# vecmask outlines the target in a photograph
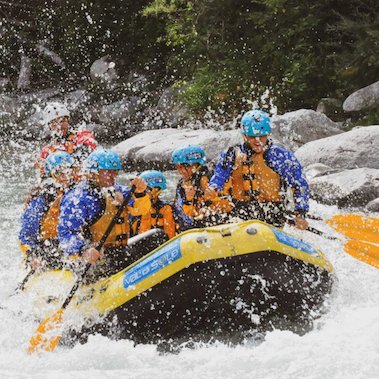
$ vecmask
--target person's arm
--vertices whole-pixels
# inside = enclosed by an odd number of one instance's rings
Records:
[[[35,248],[37,245],[39,237],[40,227],[41,221],[46,211],[46,207],[45,200],[41,195],[31,200],[21,217],[21,229],[19,233],[19,239],[22,246],[22,250],[25,251]]]
[[[64,253],[70,256],[80,255],[83,249],[88,243],[83,234],[83,230],[87,227],[100,211],[99,208],[98,202],[95,201],[94,197],[87,193],[87,192],[77,188],[64,196],[61,202],[60,209],[60,214],[58,224],[58,234],[60,246]]]
[[[222,191],[226,183],[229,179],[231,175],[232,169],[232,161],[233,159],[231,155],[227,156],[228,149],[227,151],[222,152],[219,158],[215,167],[214,173],[209,182],[209,188],[216,189]]]
[[[285,149],[276,147],[273,151],[268,153],[268,159],[273,161],[273,169],[279,173],[289,187],[293,189],[295,205],[295,214],[304,215],[309,211],[309,186],[307,181],[303,172],[302,166],[293,153]]]
[[[180,191],[181,193],[179,185],[176,190],[176,195],[173,206],[174,218],[175,219],[179,226],[180,231],[183,231],[192,228],[194,225],[194,220],[185,213],[183,209],[185,199],[181,196]]]

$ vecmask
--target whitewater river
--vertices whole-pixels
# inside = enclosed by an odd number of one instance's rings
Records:
[[[17,315],[18,310],[28,315],[28,301],[22,296],[8,297],[25,275],[17,239],[22,202],[27,191],[34,182],[32,166],[31,145],[14,144],[0,146],[0,304],[0,378],[7,378],[120,378],[245,378],[379,378],[379,270],[355,260],[343,252],[342,243],[326,240],[308,233],[303,238],[321,248],[334,266],[339,282],[330,301],[330,310],[317,323],[314,330],[302,337],[286,331],[274,331],[267,334],[262,342],[249,341],[237,347],[220,344],[198,346],[194,349],[186,348],[176,355],[172,354],[164,355],[158,353],[153,345],[135,345],[129,341],[113,341],[100,336],[92,336],[86,344],[71,348],[59,348],[53,353],[46,353],[41,356],[28,356],[24,350],[27,342],[37,325],[26,317]],[[326,217],[338,212],[336,208],[322,206],[312,203],[312,211]]]

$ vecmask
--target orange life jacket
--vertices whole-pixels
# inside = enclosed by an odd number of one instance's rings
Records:
[[[93,224],[89,228],[91,235],[91,242],[97,243],[100,241],[113,218],[116,214],[118,210],[118,205],[115,204],[113,196],[109,195],[105,196],[105,210],[102,216]],[[121,215],[114,226],[104,244],[104,247],[114,247],[127,246],[128,240],[130,234],[129,217],[128,207],[126,206]]]
[[[176,234],[176,225],[174,219],[172,207],[170,204],[164,204],[162,207],[158,204],[153,204],[149,213],[140,217],[133,225],[133,229],[135,234],[139,234],[149,230],[153,228],[160,228],[164,230],[164,231],[171,240]]]
[[[58,238],[57,228],[58,224],[59,214],[59,210],[60,204],[63,194],[59,194],[53,202],[49,209],[44,215],[41,221],[40,232],[40,239],[43,241],[50,239],[54,239]]]
[[[250,159],[248,158],[247,154],[242,152],[241,149],[236,147],[235,150],[235,155],[233,168],[230,180],[226,185],[233,198],[233,199],[241,201],[251,201],[253,198],[259,202],[280,202],[283,200],[282,193],[282,185],[280,176],[266,164],[263,153],[257,154],[253,153]]]
[[[204,200],[204,191],[208,188],[209,180],[209,172],[206,167],[202,167],[190,180],[185,182],[183,181],[181,185],[182,187],[182,195],[184,199],[186,199],[185,203],[183,205],[183,212],[188,216],[192,218],[199,216],[204,208],[208,209],[212,212],[219,212],[228,213],[232,210],[232,205],[229,201],[218,196],[211,200]],[[184,187],[186,185],[195,187],[196,192],[194,198],[191,200],[187,200],[185,195]]]

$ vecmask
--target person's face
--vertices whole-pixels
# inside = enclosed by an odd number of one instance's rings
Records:
[[[100,169],[97,175],[97,182],[100,187],[110,187],[115,185],[117,174],[118,176],[118,171],[114,170],[104,170]]]
[[[50,122],[49,127],[53,134],[58,135],[64,137],[68,135],[69,127],[69,118],[66,116],[62,117],[60,117],[55,119]]]
[[[72,179],[73,171],[71,168],[64,168],[64,169],[54,172],[52,175],[53,178],[61,187],[66,188],[68,187]]]
[[[191,178],[193,174],[197,169],[197,165],[183,164],[177,164],[176,167],[176,169],[180,175],[181,175],[184,180],[187,180]]]
[[[263,152],[264,148],[267,143],[268,137],[266,136],[253,137],[251,136],[244,136],[245,143],[246,141],[255,153],[259,153]]]

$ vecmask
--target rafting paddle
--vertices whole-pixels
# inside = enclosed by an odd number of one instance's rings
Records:
[[[27,283],[31,276],[33,276],[36,271],[35,269],[31,269],[22,281],[17,287],[14,291],[12,295],[9,296],[12,296],[16,294],[20,291],[23,291],[25,287],[26,283]]]
[[[83,272],[79,278],[76,281],[70,292],[59,310],[56,311],[52,316],[47,318],[39,325],[34,334],[30,339],[27,350],[29,354],[42,350],[50,352],[54,350],[58,344],[61,337],[60,332],[57,336],[53,331],[62,325],[63,319],[63,313],[71,301],[78,288],[92,264],[87,263]],[[124,199],[117,212],[108,226],[104,234],[95,248],[100,251],[113,228],[126,206],[127,206],[135,191],[135,186],[132,186],[130,191]]]
[[[377,218],[354,214],[337,214],[324,222],[330,226],[338,232],[348,238],[344,245],[344,251],[355,258],[374,267],[379,268],[379,219]],[[316,234],[321,235],[329,239],[338,239],[338,238],[326,235],[327,234],[310,227],[306,230],[308,230]],[[311,219],[321,220],[323,219],[311,215]]]
[[[379,244],[379,219],[377,218],[359,215],[357,214],[340,214],[334,216],[330,219],[326,221],[327,224],[340,233],[343,234],[352,239],[367,241],[367,242]]]

